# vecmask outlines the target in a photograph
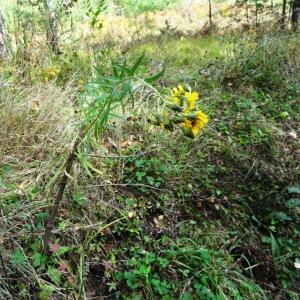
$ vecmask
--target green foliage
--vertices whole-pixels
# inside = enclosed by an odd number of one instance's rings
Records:
[[[18,267],[23,267],[25,266],[27,261],[25,256],[23,252],[19,249],[17,249],[12,253],[11,258],[11,262],[13,266]]]
[[[116,297],[129,299],[261,299],[279,297],[297,299],[297,282],[299,274],[294,264],[299,261],[299,183],[298,144],[299,86],[297,82],[297,51],[299,44],[293,36],[285,37],[276,35],[264,37],[249,34],[248,38],[225,36],[194,36],[178,38],[170,35],[140,43],[123,55],[134,59],[133,65],[115,59],[110,70],[110,56],[118,57],[119,53],[107,46],[100,49],[98,53],[66,49],[62,56],[53,58],[44,53],[36,58],[21,56],[22,66],[2,66],[0,97],[0,127],[2,138],[0,150],[0,206],[3,231],[0,238],[1,250],[12,291],[8,291],[6,279],[0,282],[0,297],[8,298],[10,293],[21,299],[28,297],[28,292],[36,291],[30,297],[44,299],[62,297],[84,298],[84,293],[94,293],[96,297]],[[169,88],[180,83],[200,92],[204,107],[210,107],[211,126],[196,143],[174,134],[152,129],[150,125],[140,120],[122,118],[123,112],[133,114],[132,106],[137,100],[144,104],[147,98],[148,113],[155,107],[157,98],[144,84],[160,77],[162,72],[141,81],[147,63],[153,75],[167,65],[164,78],[160,80],[162,94],[169,94]],[[88,178],[80,165],[72,172],[56,229],[50,255],[43,255],[41,237],[48,214],[49,200],[53,197],[52,183],[56,181],[66,149],[71,141],[71,133],[63,143],[59,135],[52,135],[42,130],[52,122],[49,115],[65,110],[72,113],[72,123],[58,122],[62,124],[51,131],[70,131],[75,122],[89,129],[79,155],[84,167],[92,176]],[[126,13],[136,14],[163,6],[167,3],[141,1],[142,7],[125,0]],[[26,16],[21,7],[24,28],[35,25],[42,33],[45,29],[35,16],[40,12],[33,10]],[[136,132],[141,138],[138,147],[121,148],[120,143]],[[93,5],[89,15],[89,22],[96,27],[100,24],[102,15]],[[32,99],[41,99],[41,110],[34,115],[29,111]],[[70,104],[66,100],[59,102],[61,94],[66,94],[69,100],[79,88],[80,96]],[[41,88],[28,98],[23,97],[27,90],[41,84]],[[47,97],[57,104],[57,110],[49,112]],[[25,44],[31,45],[28,32],[24,32]],[[148,60],[137,56],[142,51],[146,52]],[[269,293],[261,291],[272,286]]]
[[[79,192],[78,192],[74,194],[73,197],[74,202],[75,202],[79,205],[83,205],[85,201],[85,198],[83,193]]]
[[[96,24],[98,29],[102,27],[102,23],[100,22],[99,24],[98,19],[99,15],[106,9],[106,0],[97,0],[97,2],[93,4],[91,0],[87,0],[87,11],[86,15],[90,18],[90,21],[91,27],[95,28]],[[95,9],[94,7],[95,5]]]
[[[132,14],[135,15],[140,14],[145,12],[161,10],[165,9],[173,5],[178,3],[180,0],[141,0],[137,2],[138,1],[130,0],[115,0],[114,2],[118,5],[122,7],[124,7],[125,12],[130,15]]]
[[[81,109],[83,117],[82,132],[84,132],[84,142],[82,147],[79,151],[79,158],[87,171],[91,176],[90,169],[95,170],[89,161],[84,157],[84,153],[88,152],[93,142],[97,144],[98,140],[102,135],[106,126],[110,119],[117,118],[121,118],[122,115],[128,107],[128,102],[131,106],[131,110],[134,106],[134,94],[146,84],[150,84],[159,78],[164,73],[161,71],[156,74],[144,79],[138,78],[136,74],[144,58],[144,53],[129,67],[126,62],[120,64],[116,62],[112,61],[112,68],[110,76],[103,75],[99,68],[95,68],[96,74],[86,85],[85,92],[81,95],[80,100]],[[137,176],[141,179],[141,173]]]
[[[125,267],[126,271],[122,272],[119,271],[113,274],[116,284],[126,284],[130,290],[124,295],[120,295],[120,299],[131,299],[138,297],[149,299],[154,299],[158,297],[162,299],[172,299],[176,298],[189,299],[199,298],[212,299],[225,299],[230,296],[237,300],[247,295],[251,300],[263,295],[262,291],[249,281],[247,285],[243,283],[244,277],[227,269],[228,264],[232,259],[223,252],[215,252],[208,249],[199,247],[196,242],[189,239],[181,239],[174,242],[165,237],[153,245],[154,249],[150,252],[140,248],[139,246],[133,247],[129,250],[130,254]],[[231,278],[225,278],[231,273]],[[142,294],[137,292],[142,290]]]
[[[270,231],[270,236],[264,236],[262,239],[264,243],[270,244],[273,258],[276,263],[277,272],[276,277],[280,280],[283,287],[289,289],[299,277],[298,270],[292,266],[299,255],[299,250],[300,244],[297,238],[300,232],[299,227],[294,225],[300,223],[300,218],[298,208],[295,204],[297,205],[297,198],[291,198],[290,200],[284,201],[280,211],[273,210],[267,217],[267,224]],[[296,186],[290,186],[288,189],[287,199],[296,195],[300,195],[300,189]],[[293,294],[291,291],[291,296],[293,300]],[[285,235],[284,232],[288,232]]]
[[[151,158],[143,157],[132,157],[127,160],[125,164],[124,173],[124,182],[132,184],[143,184],[159,188],[162,184],[164,179],[163,178],[167,171],[167,169],[165,165],[161,163],[157,157],[149,157]]]
[[[136,77],[136,73],[143,60],[144,56],[142,54],[129,68],[126,63],[120,64],[112,62],[112,71],[111,76],[107,76],[103,75],[100,69],[96,68],[96,74],[86,86],[86,90],[81,99],[81,107],[84,119],[84,127],[89,129],[92,127],[95,137],[98,138],[102,132],[110,117],[121,117],[113,113],[120,108],[124,114],[127,105],[126,100],[130,101],[133,108],[134,103],[134,92],[143,86],[143,81]],[[151,78],[146,78],[145,81],[151,81]],[[89,131],[87,139],[90,140],[90,134]]]
[[[243,40],[234,47],[232,54],[228,56],[228,61],[225,68],[222,71],[220,75],[220,79],[223,83],[231,85],[233,84],[246,85],[253,84],[258,88],[264,90],[271,90],[271,88],[281,89],[289,87],[290,83],[288,73],[290,71],[285,62],[289,60],[289,56],[295,50],[292,46],[290,49],[286,49],[285,44],[286,46],[285,40],[291,37],[269,35],[255,40],[247,39]],[[296,77],[300,75],[295,74]]]

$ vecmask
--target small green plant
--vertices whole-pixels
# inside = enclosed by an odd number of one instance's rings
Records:
[[[91,0],[87,0],[87,11],[86,15],[90,18],[90,24],[92,28],[93,28],[97,27],[98,29],[102,27],[102,23],[98,18],[101,13],[106,9],[106,1],[104,0],[97,0],[96,3],[93,8],[93,4]]]
[[[124,182],[132,184],[143,184],[159,188],[162,184],[164,180],[163,177],[166,173],[167,170],[166,165],[162,164],[157,157],[146,158],[148,157],[132,157],[127,160],[125,165],[124,174]]]
[[[124,265],[125,271],[118,271],[111,275],[115,282],[114,287],[120,284],[126,284],[129,289],[126,295],[119,295],[121,299],[195,299],[225,299],[232,296],[234,300],[244,297],[250,297],[246,299],[258,299],[263,298],[263,293],[255,284],[244,278],[241,274],[232,272],[226,266],[233,259],[222,251],[217,252],[198,246],[196,242],[189,239],[180,239],[175,242],[165,237],[152,246],[156,247],[151,251],[147,251],[138,247],[131,247],[130,254]]]

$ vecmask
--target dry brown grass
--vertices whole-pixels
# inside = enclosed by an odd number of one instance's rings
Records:
[[[74,111],[74,99],[76,91],[69,82],[65,87],[58,87],[51,83],[41,84],[27,87],[21,84],[16,84],[12,82],[2,82],[0,93],[0,132],[1,136],[0,149],[0,160],[1,164],[10,164],[17,167],[18,178],[30,177],[26,180],[35,181],[46,172],[54,159],[55,159],[67,149],[72,141],[73,132],[76,127],[76,117]]]

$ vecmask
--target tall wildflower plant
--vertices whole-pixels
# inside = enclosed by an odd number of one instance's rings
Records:
[[[125,64],[120,64],[112,63],[112,71],[110,76],[103,76],[100,70],[96,69],[96,75],[86,86],[86,90],[80,99],[82,115],[83,116],[79,132],[67,159],[64,167],[64,171],[58,183],[58,190],[52,206],[50,209],[50,215],[45,227],[43,239],[45,253],[49,253],[49,245],[51,240],[52,230],[54,228],[63,196],[74,163],[77,157],[86,169],[90,170],[90,164],[85,157],[85,153],[90,143],[92,136],[97,138],[100,137],[111,117],[115,116],[116,111],[121,110],[124,114],[128,101],[134,107],[134,93],[146,84],[148,86],[162,75],[163,71],[150,77],[143,79],[136,76],[137,71],[142,62],[144,56],[140,56],[133,65],[129,67]],[[199,108],[198,93],[186,90],[183,86],[179,85],[178,87],[174,88],[168,100],[167,108],[160,115],[156,115],[153,123],[169,130],[173,130],[177,126],[182,128],[184,135],[194,138],[199,134],[201,129],[207,124],[208,118]]]
[[[111,116],[114,116],[114,112],[120,108],[125,112],[125,108],[128,101],[134,106],[134,92],[138,89],[143,87],[143,83],[150,84],[161,76],[163,71],[153,76],[143,79],[136,77],[136,73],[142,62],[144,56],[140,56],[133,65],[129,67],[125,64],[112,63],[112,71],[110,76],[102,76],[100,70],[96,70],[96,75],[86,86],[86,91],[81,100],[81,107],[83,117],[79,131],[74,143],[73,147],[66,160],[63,173],[58,183],[58,190],[52,206],[50,209],[50,215],[46,223],[43,239],[44,249],[45,254],[49,252],[49,245],[51,240],[52,230],[54,228],[65,189],[74,163],[79,156],[83,162],[84,150],[84,145],[88,144],[92,134],[98,138],[103,131]]]

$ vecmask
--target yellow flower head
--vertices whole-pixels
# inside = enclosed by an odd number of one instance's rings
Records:
[[[182,85],[178,85],[178,87],[173,88],[173,90],[169,100],[170,100],[171,103],[176,103],[174,104],[180,105],[181,103],[180,98],[184,95],[186,91],[185,91],[183,86]]]
[[[182,124],[184,132],[186,133],[186,135],[190,136],[193,138],[194,138],[198,135],[200,131],[208,122],[208,117],[200,110],[196,112],[196,113],[193,117],[189,118],[186,118],[183,124]]]
[[[183,95],[185,92],[184,87],[182,85],[178,85],[178,87],[173,88],[172,95],[173,96],[178,96],[176,97]]]
[[[199,96],[200,95],[196,92],[185,92],[184,96],[186,101],[186,106],[187,106],[185,110],[184,109],[184,113],[187,113],[195,109],[196,105],[196,101],[198,100]]]
[[[184,113],[187,113],[193,111],[196,107],[196,103],[200,95],[196,92],[190,92],[186,91],[182,85],[177,85],[179,86],[174,88],[171,95],[169,99],[171,103],[171,104],[175,104],[181,107]]]

